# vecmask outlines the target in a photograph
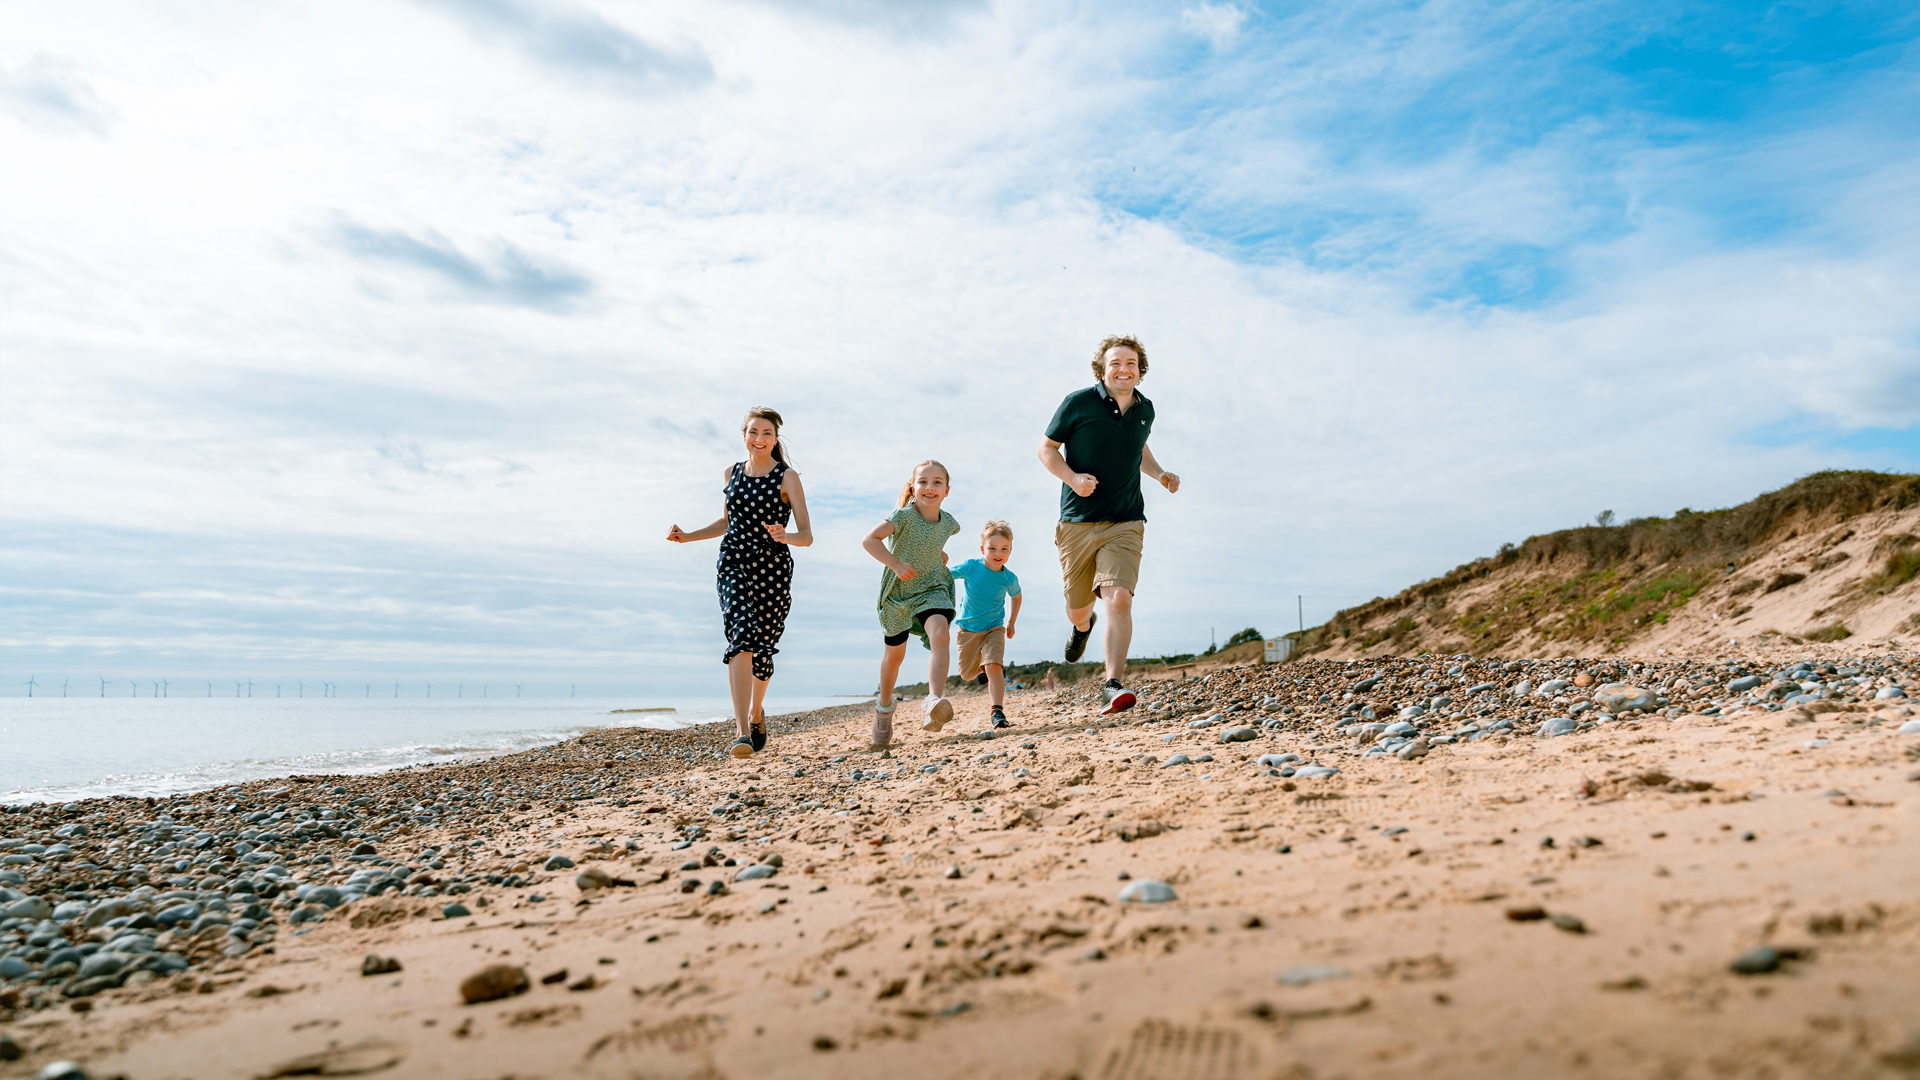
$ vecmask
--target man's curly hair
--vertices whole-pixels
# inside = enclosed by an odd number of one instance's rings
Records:
[[[1105,353],[1110,349],[1116,347],[1126,347],[1138,354],[1140,374],[1143,379],[1148,370],[1148,357],[1145,349],[1135,337],[1123,335],[1109,335],[1101,340],[1096,349],[1092,365],[1092,369],[1097,378],[1104,379],[1105,373]]]

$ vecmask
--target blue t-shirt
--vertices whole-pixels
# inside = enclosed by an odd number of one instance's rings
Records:
[[[950,569],[954,578],[965,583],[963,604],[957,624],[960,629],[976,633],[986,631],[1003,625],[1006,598],[1021,595],[1017,576],[1010,570],[993,571],[982,559],[974,558]]]

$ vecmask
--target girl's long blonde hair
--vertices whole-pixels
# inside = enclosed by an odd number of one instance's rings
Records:
[[[938,468],[951,486],[951,475],[946,466],[936,460],[929,459],[917,464],[910,473],[909,478],[902,488],[896,508],[904,508],[912,504],[913,494],[913,476],[922,468],[929,466]]]

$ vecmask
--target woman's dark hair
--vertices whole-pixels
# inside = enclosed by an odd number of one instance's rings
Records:
[[[779,434],[783,424],[782,416],[771,407],[755,406],[748,410],[742,422],[741,430],[743,434],[753,419],[764,419],[770,421],[775,427],[776,440],[772,453],[774,460],[791,467],[792,463],[783,438]]]

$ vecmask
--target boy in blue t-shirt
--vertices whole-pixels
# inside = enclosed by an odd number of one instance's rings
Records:
[[[989,686],[992,728],[1011,727],[1004,711],[1004,641],[1013,636],[1022,598],[1017,577],[1005,567],[1011,553],[1013,537],[1009,523],[992,519],[983,526],[981,550],[984,559],[971,559],[951,569],[955,582],[964,582],[964,598],[957,621],[960,675],[963,680],[976,680]],[[1005,613],[1005,601],[1011,597],[1011,614]]]

